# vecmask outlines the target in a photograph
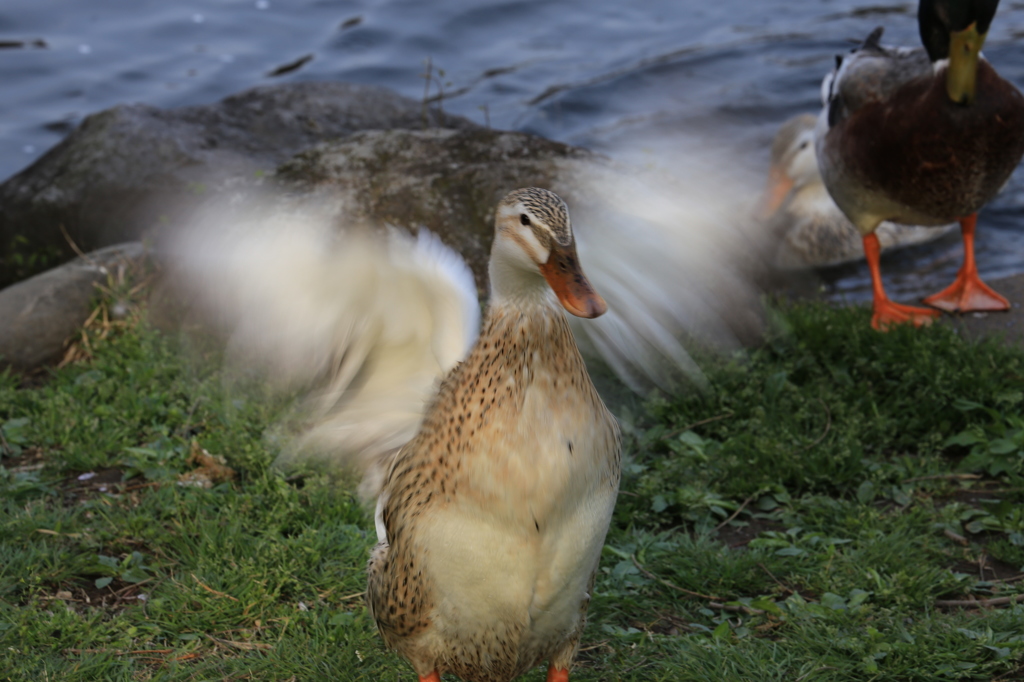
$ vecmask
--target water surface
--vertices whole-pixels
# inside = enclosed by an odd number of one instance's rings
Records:
[[[718,0],[712,3],[681,0],[542,0],[509,2],[306,0],[182,0],[172,3],[149,0],[5,0],[0,7],[0,44],[22,41],[25,46],[0,48],[0,180],[27,166],[89,114],[120,103],[139,102],[165,107],[208,103],[248,87],[287,80],[341,80],[387,86],[411,98],[444,96],[443,109],[498,128],[517,129],[600,150],[617,150],[632,144],[657,144],[680,134],[704,136],[733,150],[724,163],[744,163],[762,173],[774,128],[791,115],[820,108],[820,78],[832,67],[834,55],[847,50],[878,25],[886,25],[886,43],[917,44],[916,4],[850,1]],[[1018,170],[1008,187],[979,217],[978,258],[983,274],[991,278],[1024,272],[1024,180]],[[959,246],[956,238],[896,256],[883,266],[895,295],[912,296],[946,284],[959,266]],[[1015,37],[1024,35],[1024,3],[1003,2],[986,43],[986,55],[1006,78],[1024,87],[1024,56]],[[867,296],[866,267],[853,267],[833,272],[830,285],[837,295],[857,300]],[[307,58],[299,67],[277,76],[271,73]]]

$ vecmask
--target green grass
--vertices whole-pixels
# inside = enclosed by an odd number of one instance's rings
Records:
[[[989,600],[1024,594],[1024,580],[1000,581],[1024,572],[1024,352],[990,343],[971,346],[943,327],[878,334],[869,329],[866,311],[809,307],[783,310],[784,329],[756,352],[707,365],[711,388],[703,395],[652,399],[639,408],[619,405],[627,454],[623,490],[605,550],[575,680],[770,680],[774,681],[1024,679],[1024,605],[963,609],[942,604],[952,600]],[[0,680],[412,680],[409,666],[384,649],[362,604],[365,562],[374,537],[371,520],[346,486],[320,476],[286,478],[271,469],[275,442],[265,434],[287,405],[255,388],[227,390],[214,361],[187,359],[175,342],[140,321],[92,341],[93,357],[21,386],[16,376],[0,376]],[[238,479],[206,489],[176,485],[194,440],[238,471]],[[543,680],[541,669],[523,679]]]

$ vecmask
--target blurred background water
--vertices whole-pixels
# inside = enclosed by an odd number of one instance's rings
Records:
[[[848,50],[878,25],[886,26],[885,43],[917,45],[916,3],[844,0],[632,0],[544,0],[497,2],[454,0],[178,0],[4,0],[0,7],[0,182],[30,164],[89,114],[120,103],[139,102],[164,107],[209,103],[252,86],[290,80],[334,80],[384,85],[414,99],[443,95],[442,108],[496,128],[521,130],[602,151],[640,150],[686,154],[689,147],[672,148],[670,141],[682,134],[705,138],[730,151],[721,162],[747,164],[752,172],[765,173],[771,137],[780,123],[793,114],[820,109],[820,82],[838,54]],[[981,214],[977,256],[982,274],[989,279],[1024,272],[1024,179],[1019,169],[1003,193]],[[961,262],[958,236],[889,256],[884,268],[892,295],[907,298],[934,290],[950,282]],[[1024,33],[1024,3],[1002,1],[984,52],[1005,78],[1024,87],[1024,53],[1016,42]],[[853,264],[824,274],[831,295],[854,300],[870,298],[866,266]]]

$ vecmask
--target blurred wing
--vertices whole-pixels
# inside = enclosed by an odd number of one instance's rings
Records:
[[[575,166],[558,176],[567,186],[559,189],[572,198],[573,222],[579,255],[590,280],[609,305],[608,313],[594,320],[570,320],[583,352],[601,357],[623,382],[640,393],[655,387],[672,392],[689,383],[702,387],[706,380],[690,351],[731,349],[760,332],[760,291],[754,283],[750,261],[756,260],[756,245],[741,228],[752,208],[737,200],[738,186],[730,184],[726,192],[712,181],[700,180],[701,169],[687,179],[684,169],[674,169],[672,174],[632,168]]]
[[[338,232],[314,221],[282,216],[254,218],[232,229],[195,229],[181,238],[173,250],[182,283],[196,298],[202,310],[229,335],[228,355],[233,365],[262,369],[280,389],[313,388],[307,400],[309,428],[278,460],[285,465],[313,457],[354,467],[363,477],[362,493],[374,497],[394,451],[413,437],[440,379],[464,357],[479,332],[479,306],[472,274],[462,258],[425,229],[416,238],[392,229],[386,237]]]

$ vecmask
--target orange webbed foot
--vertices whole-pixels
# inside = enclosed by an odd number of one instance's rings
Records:
[[[887,331],[891,326],[899,324],[912,324],[917,327],[928,325],[940,314],[937,310],[905,305],[895,303],[890,300],[886,299],[881,301],[875,301],[874,310],[871,323],[873,328],[879,331]]]
[[[889,327],[899,324],[912,324],[918,327],[929,324],[940,314],[935,310],[898,304],[891,301],[885,293],[880,270],[880,258],[881,248],[877,236],[872,232],[863,236],[864,250],[871,274],[873,294],[873,315],[871,324],[874,329],[880,331],[886,331]]]
[[[568,669],[556,669],[553,665],[549,667],[547,674],[546,682],[569,682],[569,673]]]
[[[438,672],[436,670],[425,676],[418,676],[419,682],[441,682],[441,678]]]
[[[1010,306],[1008,300],[997,293],[981,281],[976,264],[974,244],[976,227],[976,213],[960,219],[964,248],[964,259],[963,264],[954,282],[944,290],[924,299],[926,304],[951,312],[998,311],[1008,310]]]
[[[1004,311],[1010,308],[1009,301],[985,284],[976,274],[965,274],[961,272],[950,286],[940,292],[923,299],[926,304],[951,312],[996,311]]]

